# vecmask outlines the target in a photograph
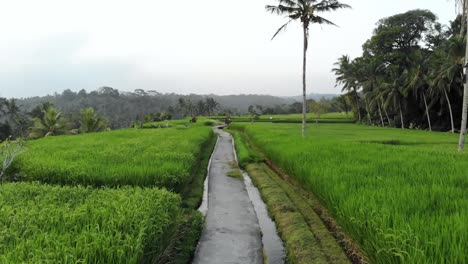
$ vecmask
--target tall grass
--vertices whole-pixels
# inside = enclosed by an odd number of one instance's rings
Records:
[[[375,263],[468,263],[468,254],[466,248],[468,244],[468,154],[459,154],[456,150],[457,136],[452,134],[382,128],[345,124],[329,124],[309,125],[307,139],[300,137],[300,125],[255,123],[257,124],[235,124],[232,128],[245,130],[252,142],[261,148],[268,157],[303,184],[304,188],[316,194],[334,215],[339,223],[355,240]]]
[[[27,152],[19,158],[14,166],[16,170],[20,172],[26,180],[57,184],[76,184],[98,186],[120,186],[124,185],[141,186],[157,186],[179,191],[190,179],[191,173],[202,148],[213,134],[210,127],[205,126],[199,126],[186,129],[171,128],[167,129],[145,130],[130,129],[73,136],[67,136],[49,137],[29,142],[27,146]]]
[[[165,257],[167,247],[175,233],[181,217],[180,200],[179,196],[164,190],[135,188],[109,189],[96,189],[80,187],[63,187],[24,183],[0,185],[0,263],[128,263],[151,262]]]

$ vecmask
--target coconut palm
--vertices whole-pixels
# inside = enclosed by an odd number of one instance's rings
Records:
[[[388,77],[388,81],[384,82],[380,87],[380,97],[385,98],[384,105],[383,107],[386,109],[391,105],[394,109],[398,109],[400,117],[401,125],[402,130],[405,128],[405,124],[403,112],[403,106],[405,95],[405,90],[403,89],[404,85],[404,75],[400,74],[399,68],[396,66],[390,66],[386,69]]]
[[[458,148],[460,152],[464,150],[465,138],[467,132],[468,106],[468,78],[465,78],[464,82],[463,99],[462,121],[460,133],[459,144]],[[466,34],[465,31],[468,27],[468,0],[457,0],[457,2],[461,2],[462,12],[462,22],[461,33],[460,31],[461,37],[465,37],[465,40],[468,38],[468,31]],[[465,54],[464,61],[464,65],[468,65],[468,41],[465,41]]]
[[[428,123],[429,131],[432,131],[431,119],[430,117],[427,97],[429,88],[429,81],[428,77],[430,66],[430,57],[426,55],[422,52],[418,50],[412,54],[412,68],[408,71],[407,76],[407,84],[406,88],[408,93],[412,92],[416,99],[422,98],[425,108],[426,115]]]
[[[70,124],[67,120],[63,118],[61,113],[56,110],[58,109],[52,108],[47,109],[49,110],[44,111],[44,115],[42,119],[40,118],[35,118],[33,127],[31,129],[30,137],[34,139],[39,138],[46,136],[53,136],[62,134],[66,134],[70,128]]]
[[[371,122],[370,112],[370,108],[376,105],[377,106],[382,126],[385,126],[381,110],[380,102],[378,94],[378,89],[382,82],[380,77],[384,72],[385,68],[385,64],[377,58],[371,58],[362,60],[356,65],[360,71],[360,78],[359,82],[362,87],[364,93],[364,97],[366,101],[367,114],[369,122]]]
[[[461,85],[463,78],[464,48],[464,38],[457,36],[453,36],[447,43],[446,51],[437,51],[433,53],[432,58],[433,64],[434,64],[432,73],[433,77],[433,81],[430,90],[433,95],[439,95],[444,97],[449,109],[451,119],[452,133],[455,132],[453,115],[451,103],[449,96],[449,93],[454,84]]]
[[[346,92],[353,95],[355,101],[358,117],[358,121],[361,122],[361,114],[359,101],[359,97],[357,89],[358,88],[357,73],[357,67],[352,63],[347,55],[342,55],[335,64],[335,68],[332,69],[336,76],[336,84],[339,85],[339,84],[343,85],[342,92]]]
[[[331,11],[344,8],[350,8],[350,6],[339,2],[336,0],[276,0],[279,5],[267,5],[266,8],[267,12],[275,13],[279,15],[283,15],[289,20],[278,29],[271,39],[273,39],[293,21],[301,21],[303,32],[303,76],[302,80],[303,84],[303,102],[302,135],[305,138],[306,126],[306,113],[307,109],[306,88],[306,58],[308,46],[309,28],[310,24],[324,24],[335,25],[334,23],[318,15],[320,13]]]
[[[107,121],[96,113],[95,112],[93,108],[88,108],[81,111],[81,116],[79,121],[80,123],[80,131],[83,133],[87,133],[96,132],[104,130],[107,126]]]

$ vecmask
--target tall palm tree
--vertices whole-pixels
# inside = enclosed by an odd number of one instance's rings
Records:
[[[468,106],[468,78],[465,77],[464,84],[463,99],[462,121],[459,142],[459,146],[458,148],[461,153],[464,150],[465,138],[467,132]],[[462,2],[462,24],[461,37],[465,37],[465,56],[464,60],[465,70],[465,75],[468,74],[468,67],[465,65],[468,65],[468,41],[466,41],[468,38],[468,33],[463,32],[468,28],[468,0],[457,0]]]
[[[405,124],[403,112],[403,107],[402,102],[404,102],[405,95],[404,86],[404,75],[401,75],[398,66],[389,66],[387,69],[389,81],[383,83],[381,86],[380,97],[386,98],[384,102],[384,108],[387,108],[392,105],[394,109],[398,109],[400,117],[401,125],[402,130],[405,128]]]
[[[385,126],[381,110],[380,104],[380,100],[378,100],[378,89],[381,83],[381,76],[384,74],[385,64],[377,58],[371,58],[362,60],[357,64],[360,70],[361,74],[359,82],[363,89],[364,96],[366,100],[367,115],[370,123],[371,121],[371,116],[370,109],[376,104],[377,104],[379,115],[381,120],[382,126]]]
[[[464,38],[457,36],[453,36],[447,43],[446,51],[437,51],[433,53],[432,60],[434,65],[432,73],[433,79],[431,90],[432,94],[439,94],[445,97],[449,110],[451,118],[452,133],[455,132],[453,115],[451,103],[448,92],[449,92],[454,84],[460,85],[463,79],[463,68],[465,48],[464,45]]]
[[[358,121],[361,122],[361,114],[359,101],[359,97],[357,89],[358,85],[357,76],[357,67],[352,63],[347,55],[342,55],[335,64],[335,68],[332,69],[336,76],[336,81],[337,85],[342,83],[342,92],[346,91],[355,98],[355,102],[358,116]]]
[[[271,39],[273,39],[293,21],[298,21],[302,24],[303,34],[303,76],[302,80],[303,84],[303,107],[302,130],[302,136],[305,137],[306,127],[306,113],[307,109],[306,88],[306,58],[308,46],[309,28],[310,24],[324,24],[335,25],[334,23],[318,15],[320,13],[331,11],[344,8],[350,8],[350,6],[339,2],[335,0],[277,0],[278,5],[267,5],[266,10],[272,13],[275,13],[279,15],[284,15],[289,20],[278,29]]]
[[[427,101],[427,96],[429,87],[429,83],[428,77],[430,65],[430,57],[424,54],[418,50],[412,54],[412,65],[411,69],[407,72],[407,83],[406,90],[407,88],[407,93],[412,92],[414,96],[418,99],[422,98],[425,108],[426,115],[428,123],[429,131],[432,131],[431,118],[430,119],[429,109]]]

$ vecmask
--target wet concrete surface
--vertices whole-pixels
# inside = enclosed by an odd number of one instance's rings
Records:
[[[247,192],[244,182],[240,179],[232,178],[226,175],[232,170],[231,163],[235,160],[231,134],[216,128],[213,130],[220,135],[212,157],[208,181],[208,211],[206,217],[204,230],[193,261],[194,264],[211,264],[232,263],[259,264],[263,263],[263,249],[262,238],[259,224],[255,210]]]

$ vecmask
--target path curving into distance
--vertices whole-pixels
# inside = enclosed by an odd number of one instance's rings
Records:
[[[236,159],[233,144],[233,140],[230,134],[215,126],[214,130],[218,135],[218,141],[213,152],[207,180],[208,184],[207,211],[204,230],[196,251],[193,264],[219,264],[224,263],[263,264],[263,251],[262,234],[257,215],[243,180],[226,176],[232,169],[232,164]]]

